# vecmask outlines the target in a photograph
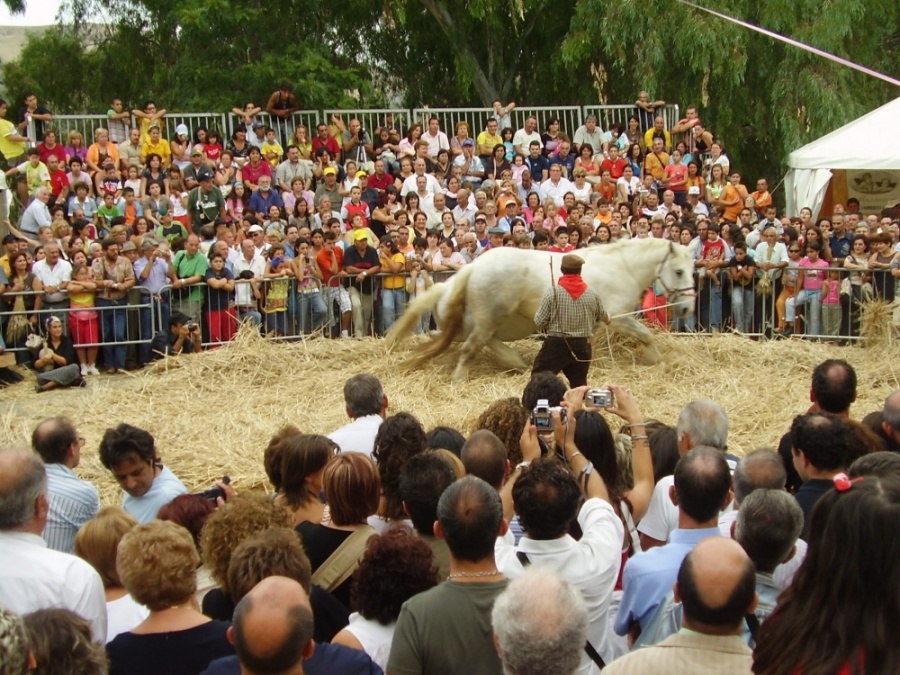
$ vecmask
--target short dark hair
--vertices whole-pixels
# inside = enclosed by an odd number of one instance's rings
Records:
[[[554,459],[541,458],[534,461],[520,474],[513,487],[512,494],[514,506],[523,529],[530,538],[540,540],[556,539],[566,533],[577,515],[583,495],[575,479],[567,469]]]
[[[715,518],[722,508],[731,486],[731,476],[727,462],[721,451],[705,446],[700,446],[693,449],[678,462],[675,469],[674,484],[680,508],[689,516],[699,522],[706,522]]]
[[[848,429],[842,419],[829,413],[816,412],[796,416],[792,423],[790,432],[792,447],[795,452],[802,451],[812,465],[819,470],[838,470],[846,467],[848,452]]]
[[[147,431],[125,423],[120,423],[117,427],[106,430],[100,444],[100,459],[103,466],[109,470],[113,470],[118,464],[132,455],[136,455],[138,459],[147,463],[153,464],[159,461],[153,436]]]
[[[460,560],[479,562],[492,555],[503,516],[502,504],[498,492],[484,481],[474,476],[467,476],[454,482],[442,494],[438,504],[438,517],[444,538],[453,557]]]
[[[845,359],[829,359],[816,366],[813,372],[811,385],[813,397],[820,408],[826,412],[837,414],[847,411],[856,398],[857,388],[857,376],[855,370]]]
[[[532,374],[531,378],[524,388],[522,396],[522,404],[529,413],[536,406],[538,399],[547,399],[550,406],[558,406],[562,400],[567,388],[564,382],[555,374],[548,371],[540,371]]]
[[[848,469],[848,473],[852,479],[861,476],[872,475],[882,477],[893,475],[900,475],[900,454],[895,452],[883,451],[877,451],[862,456],[855,460]]]
[[[426,436],[428,449],[446,449],[459,457],[466,440],[460,431],[452,427],[439,425],[427,432]]]
[[[693,621],[708,626],[730,627],[739,625],[743,620],[754,596],[756,584],[755,569],[753,563],[747,558],[740,580],[735,586],[726,602],[718,607],[709,606],[702,597],[698,588],[693,568],[693,556],[690,552],[682,562],[677,579],[684,615]]]
[[[432,536],[434,523],[437,519],[437,507],[442,494],[457,478],[450,465],[437,454],[432,452],[425,452],[409,458],[403,467],[399,484],[399,493],[415,529],[421,535]]]
[[[34,428],[31,441],[33,450],[39,455],[45,464],[63,463],[66,457],[69,446],[79,440],[76,428],[72,422],[66,417],[59,416],[44,420]]]

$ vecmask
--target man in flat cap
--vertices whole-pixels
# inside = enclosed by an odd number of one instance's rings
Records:
[[[586,385],[592,353],[590,342],[596,322],[601,321],[608,324],[610,319],[597,293],[588,288],[581,276],[581,270],[585,260],[574,254],[562,255],[561,268],[562,274],[557,284],[546,291],[535,316],[535,323],[538,329],[546,331],[547,336],[533,366],[533,374],[542,371],[549,371],[556,374],[562,371],[568,379],[571,388]]]

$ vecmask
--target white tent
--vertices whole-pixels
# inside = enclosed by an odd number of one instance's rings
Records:
[[[832,176],[831,169],[865,170],[869,169],[900,170],[900,97],[801,148],[791,153],[788,160],[789,170],[785,179],[788,215],[797,215],[800,208],[807,206],[811,208],[815,219],[823,203],[827,186]]]

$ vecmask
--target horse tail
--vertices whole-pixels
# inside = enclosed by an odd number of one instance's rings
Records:
[[[447,285],[442,282],[434,285],[423,294],[414,299],[406,308],[400,318],[392,325],[387,334],[385,340],[387,348],[391,349],[414,330],[422,315],[429,311],[433,311],[446,291]]]
[[[470,271],[470,267],[466,266],[454,276],[453,287],[444,310],[440,318],[440,333],[422,346],[418,348],[410,360],[408,365],[418,365],[445,352],[447,348],[457,337],[463,328],[467,296],[468,278]],[[436,306],[439,299],[447,292],[446,285],[437,283],[427,294],[413,303],[404,314],[401,320],[409,313],[413,314],[412,320],[415,321],[421,313]],[[429,295],[439,286],[444,287],[429,303]]]

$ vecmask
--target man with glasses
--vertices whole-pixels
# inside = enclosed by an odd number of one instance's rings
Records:
[[[73,553],[76,533],[82,525],[90,520],[98,513],[100,506],[97,489],[89,482],[80,480],[73,471],[80,464],[81,449],[86,439],[80,435],[72,421],[65,417],[53,417],[40,422],[33,430],[31,442],[33,449],[45,463],[48,485],[49,510],[43,536],[49,548],[66,553]]]

